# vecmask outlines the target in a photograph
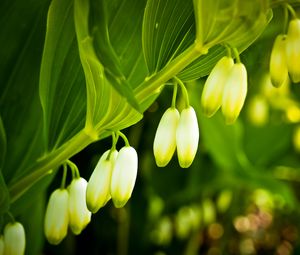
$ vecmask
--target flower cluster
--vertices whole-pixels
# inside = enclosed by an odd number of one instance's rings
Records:
[[[107,151],[103,154],[89,180],[86,193],[86,199],[88,208],[91,212],[95,213],[108,202],[111,198],[116,208],[120,208],[125,205],[131,196],[135,183],[137,175],[138,161],[137,153],[133,147],[129,146],[124,146],[119,152],[114,149]]]
[[[138,160],[137,154],[134,148],[130,146],[125,136],[120,131],[117,138],[113,135],[113,144],[112,148],[104,153],[97,164],[88,182],[84,178],[80,177],[79,172],[75,164],[69,161],[65,164],[63,180],[61,188],[57,189],[51,194],[46,211],[44,229],[46,237],[51,244],[58,244],[66,237],[69,227],[74,234],[78,235],[88,225],[91,220],[91,214],[96,212],[102,207],[112,198],[115,207],[119,208],[124,206],[131,196],[137,176]],[[71,167],[73,178],[70,185],[66,188],[65,187],[67,164]],[[119,135],[122,136],[126,144],[119,152],[115,148],[117,140]]]
[[[78,178],[74,178],[71,183],[67,189],[63,188],[58,189],[53,192],[50,197],[46,211],[44,229],[46,237],[51,244],[58,244],[64,239],[67,234],[68,226],[69,226],[74,234],[78,235],[87,225],[91,219],[91,212],[87,209],[85,197],[87,183],[85,179],[80,177]]]
[[[22,224],[18,222],[12,222],[14,223],[9,223],[5,226],[4,231],[4,235],[0,237],[0,254],[11,255],[23,255],[25,252],[25,244],[26,246],[25,233],[24,228]]]
[[[222,106],[222,112],[225,118],[226,123],[229,124],[233,123],[237,118],[244,104],[247,92],[247,71],[244,65],[239,62],[235,63],[231,57],[224,56],[226,57],[221,58],[216,65],[212,70],[204,86],[202,94],[201,102],[204,113],[209,117],[216,113],[216,111]]]
[[[167,165],[171,159],[177,146],[177,152],[179,163],[182,168],[186,168],[190,166],[193,161],[197,151],[199,138],[199,131],[197,119],[194,108],[190,106],[185,109],[179,114],[178,110],[174,107],[169,108],[163,115],[158,126],[155,137],[154,142],[153,149],[156,163],[159,167],[163,167]]]
[[[289,22],[287,34],[281,34],[276,37],[272,50],[271,54],[270,63],[270,74],[272,83],[275,87],[279,87],[287,81],[289,76],[294,83],[300,82],[300,38],[300,19],[295,18]]]

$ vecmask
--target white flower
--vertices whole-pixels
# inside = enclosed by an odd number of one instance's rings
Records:
[[[201,103],[204,113],[210,118],[220,107],[222,103],[222,98],[224,87],[225,82],[231,69],[234,64],[233,59],[229,57],[225,56],[220,59],[212,70],[205,83],[203,90],[201,99]]]
[[[83,229],[87,226],[91,219],[91,212],[87,209],[86,202],[86,190],[87,184],[86,180],[80,177],[81,178],[73,179],[69,187],[69,225],[71,229],[74,234],[80,234]]]
[[[291,78],[293,82],[300,82],[300,19],[292,19],[289,24],[286,42],[286,57],[288,69]]]
[[[25,244],[26,246],[25,233],[24,228],[22,224],[18,222],[13,222],[15,223],[9,223],[5,226],[4,231],[4,254],[7,255],[23,255],[25,252]]]
[[[44,229],[45,235],[50,244],[58,244],[66,237],[68,228],[68,223],[69,218],[68,213],[68,203],[69,195],[67,189],[56,189],[51,195],[47,207],[45,217],[44,225]]]
[[[154,140],[153,149],[156,162],[157,166],[162,167],[167,165],[171,159],[175,151],[176,147],[176,130],[178,125],[179,119],[179,113],[177,109],[172,107],[166,110],[159,123]]]
[[[197,117],[193,107],[189,106],[189,107],[183,110],[180,115],[180,118],[176,134],[177,153],[180,166],[183,168],[189,167],[192,163],[196,154],[198,146],[199,136],[199,130],[198,126]]]
[[[222,112],[225,118],[226,123],[229,124],[233,123],[237,118],[243,106],[246,97],[247,91],[247,72],[245,66],[241,63],[236,63],[232,68],[226,81],[222,101]]]
[[[107,158],[110,152],[110,149],[102,155],[95,168],[89,180],[87,187],[86,196],[87,208],[93,213],[95,213],[108,202],[111,197],[110,195],[110,191],[111,177],[114,164],[118,154],[117,150],[112,151],[109,159]]]
[[[279,87],[285,83],[288,78],[288,71],[286,59],[286,35],[278,35],[276,38],[272,49],[270,61],[270,74],[272,85],[276,86],[274,87]]]
[[[137,154],[134,148],[129,146],[125,146],[119,151],[113,171],[111,181],[111,188],[110,186],[111,196],[115,207],[120,208],[124,206],[127,202],[131,196],[135,183],[137,174],[138,160]]]

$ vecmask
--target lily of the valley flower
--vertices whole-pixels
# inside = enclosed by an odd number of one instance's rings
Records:
[[[226,57],[221,58],[212,70],[205,83],[204,88],[202,93],[201,102],[204,113],[210,118],[220,107],[222,103],[222,98],[224,87],[225,82],[227,78],[227,76],[231,69],[234,64],[233,59],[229,57],[225,56]]]
[[[225,118],[226,123],[229,124],[233,123],[237,118],[244,104],[247,92],[247,71],[245,67],[242,63],[236,63],[232,68],[229,74],[225,84],[223,96],[222,101],[222,112]]]
[[[286,35],[278,35],[276,38],[272,49],[270,61],[270,75],[272,84],[276,87],[279,87],[285,83],[288,78],[288,71],[286,57]]]
[[[93,172],[89,180],[87,187],[86,196],[87,208],[93,213],[95,213],[108,202],[111,197],[110,194],[110,187],[112,171],[114,166],[115,161],[117,157],[118,153],[116,150],[113,150],[110,155],[109,160],[108,158],[110,151],[109,149],[102,155]]]
[[[134,148],[129,146],[125,146],[119,151],[112,174],[110,191],[113,202],[116,208],[120,208],[124,206],[127,202],[131,196],[135,183],[137,174],[138,160],[137,154]]]
[[[291,78],[293,82],[300,82],[300,19],[292,19],[289,24],[286,42],[286,55],[288,70]]]
[[[196,114],[193,107],[189,106],[189,107],[185,109],[181,112],[179,122],[176,133],[176,138],[177,152],[179,163],[182,168],[186,168],[190,166],[193,161],[197,151],[199,138],[199,131],[197,119]]]
[[[22,224],[18,222],[13,222],[15,223],[9,223],[5,226],[4,231],[4,254],[7,255],[23,255],[25,251],[26,240],[25,239],[25,233],[24,228]]]
[[[1,234],[0,239],[0,255],[4,255],[4,238]]]
[[[87,184],[86,180],[80,177],[81,178],[73,179],[69,187],[69,201],[68,205],[69,213],[69,225],[73,233],[77,235],[81,233],[81,232],[87,225],[90,222],[91,218],[91,212],[87,209],[86,200],[86,190]]]
[[[69,195],[67,189],[56,189],[51,195],[47,207],[45,216],[44,229],[45,235],[47,239],[50,243],[55,245],[60,243],[64,239],[67,234],[69,220],[68,211],[68,203]]]
[[[153,150],[157,166],[162,167],[167,165],[171,159],[175,151],[176,147],[176,131],[178,124],[180,115],[177,109],[172,107],[168,109],[163,115],[158,126],[154,140]]]

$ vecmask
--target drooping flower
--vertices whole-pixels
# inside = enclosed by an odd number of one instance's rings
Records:
[[[279,87],[285,83],[288,78],[288,71],[286,57],[286,35],[278,35],[276,38],[272,49],[270,61],[270,75],[271,81],[273,86],[278,87]]]
[[[176,138],[177,152],[179,163],[182,168],[186,168],[190,166],[193,161],[197,151],[199,138],[199,130],[198,126],[197,117],[193,107],[189,106],[189,107],[185,109],[181,112],[179,122],[176,133]]]
[[[237,118],[244,104],[247,92],[247,71],[245,67],[242,63],[236,63],[232,68],[229,74],[225,84],[223,96],[222,101],[222,112],[225,118],[226,123],[229,124],[233,123]]]
[[[18,222],[13,222],[15,223],[9,223],[5,226],[4,231],[4,254],[7,255],[23,255],[25,252],[25,247],[26,243],[25,236],[25,232],[24,228],[22,224]]]
[[[220,59],[212,70],[205,83],[203,90],[201,99],[201,103],[204,113],[210,118],[220,107],[222,103],[222,98],[224,87],[225,82],[230,71],[234,63],[232,58],[225,56]]]
[[[45,215],[44,228],[45,235],[49,243],[56,245],[58,244],[66,237],[67,233],[69,220],[68,209],[68,204],[69,194],[66,189],[56,189],[51,195],[47,207]]]
[[[300,82],[300,19],[292,19],[289,24],[286,42],[286,57],[288,69],[291,78],[293,82]]]
[[[115,207],[120,208],[124,206],[127,202],[131,196],[135,184],[137,173],[138,163],[138,159],[137,154],[134,148],[129,146],[125,146],[119,151],[112,174],[110,192],[111,190],[111,196]]]
[[[95,168],[89,180],[87,187],[86,196],[87,208],[93,213],[95,213],[108,202],[111,197],[110,194],[110,188],[112,172],[118,153],[117,150],[113,150],[108,158],[110,151],[108,150],[102,155]]]
[[[159,123],[154,140],[153,149],[154,154],[157,166],[162,167],[167,165],[171,159],[175,151],[176,147],[176,131],[178,124],[180,115],[177,109],[173,107],[167,109],[163,115]]]
[[[91,218],[91,212],[87,209],[86,200],[86,190],[87,184],[86,180],[81,177],[79,178],[73,179],[69,187],[69,201],[68,205],[69,213],[69,225],[73,233],[77,235],[81,233],[81,232],[87,225],[90,222]]]

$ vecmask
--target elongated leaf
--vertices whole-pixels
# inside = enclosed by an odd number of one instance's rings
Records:
[[[80,0],[75,1],[75,19],[77,38],[78,39],[80,56],[86,78],[87,94],[87,117],[86,126],[90,129],[90,125],[98,130],[119,130],[138,121],[142,117],[140,113],[133,108],[127,101],[129,97],[123,97],[123,94],[114,89],[105,74],[105,68],[102,63],[101,60],[95,50],[92,38],[89,33],[88,21],[89,19],[89,7],[88,2]],[[109,47],[107,54],[112,54]]]
[[[141,51],[141,45],[139,45],[140,37],[140,30],[139,25],[141,28],[142,13],[141,11],[144,7],[144,1],[122,1],[114,5],[108,4],[108,1],[91,1],[90,15],[91,19],[90,29],[94,38],[94,44],[95,52],[99,60],[104,65],[104,73],[108,80],[121,95],[127,98],[128,102],[139,111],[139,106],[133,94],[132,88],[127,79],[130,73],[129,71],[139,58]],[[119,38],[113,37],[112,39],[117,49],[121,49],[121,52],[115,51],[110,38],[109,21],[110,11],[114,10],[118,15],[113,19],[124,23],[123,26],[116,26],[112,25],[112,29],[118,30]],[[126,52],[126,45],[129,45],[127,40],[131,40],[136,39],[134,45],[130,45],[130,49],[135,46],[134,50],[124,59],[124,54],[122,57],[122,53]],[[132,16],[134,16],[135,22],[132,22]],[[131,29],[126,33],[123,32],[129,29],[127,27]],[[115,6],[120,7],[115,11]],[[124,60],[127,62],[124,66]]]
[[[75,33],[73,15],[73,1],[53,1],[49,9],[47,25],[47,30],[40,76],[40,96],[43,107],[45,131],[45,135],[47,139],[48,149],[51,150],[62,144],[74,135],[84,127],[86,107],[86,92],[84,82],[84,76],[79,57]]]
[[[13,6],[7,6],[6,12],[5,17],[1,16],[1,24],[0,38],[7,38],[1,41],[1,47],[8,50],[1,50],[0,87],[0,109],[3,123],[6,131],[7,145],[6,159],[2,169],[4,178],[7,183],[25,173],[26,168],[35,162],[44,152],[44,143],[42,135],[42,112],[38,94],[38,81],[39,69],[44,38],[45,16],[48,6],[48,1],[30,1],[26,3],[20,0],[15,0],[13,3],[9,2]],[[18,17],[21,15],[23,19],[21,27]],[[3,70],[2,65],[6,67]]]
[[[193,4],[191,0],[186,1],[176,0],[169,0],[165,1],[155,0],[148,0],[144,15],[143,28],[143,44],[144,54],[150,74],[156,73],[170,61],[183,52],[186,48],[192,44],[195,38],[195,29],[193,9]]]

